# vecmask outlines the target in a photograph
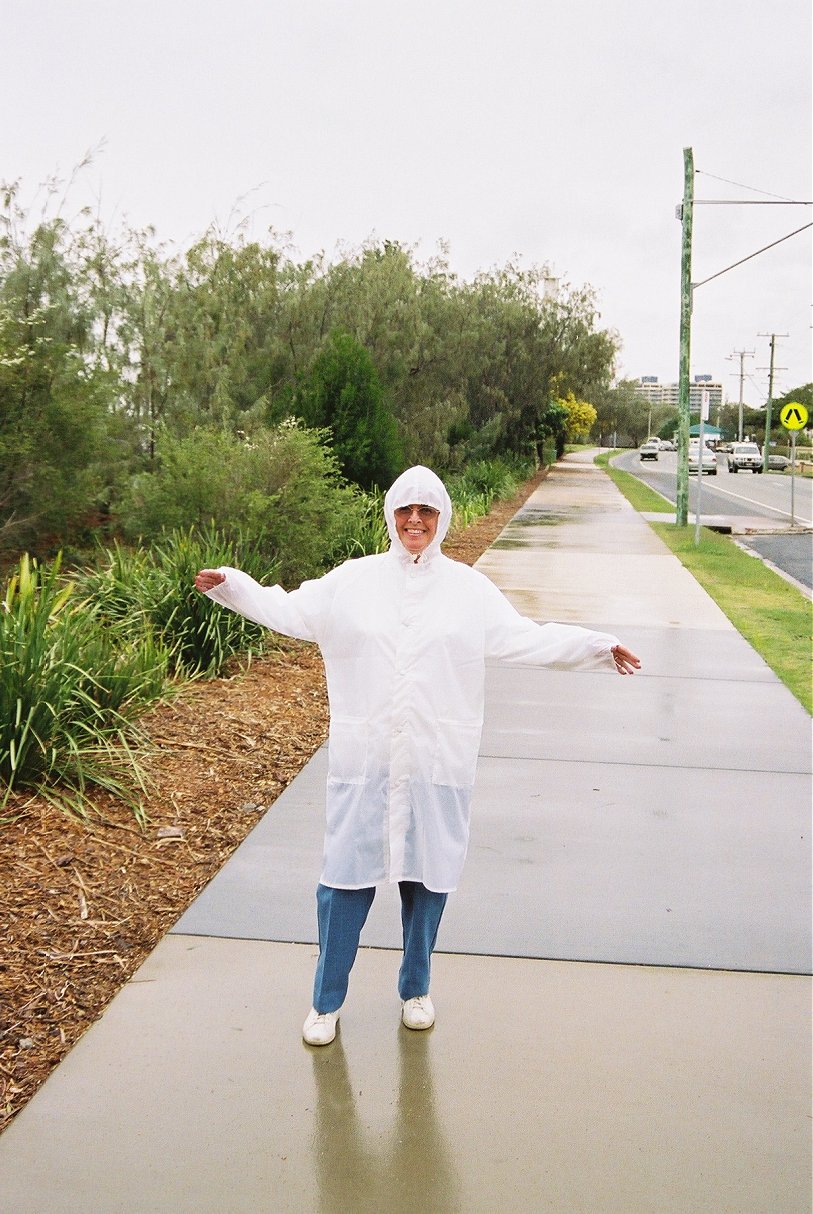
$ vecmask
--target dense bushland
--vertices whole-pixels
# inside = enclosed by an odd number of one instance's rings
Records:
[[[331,262],[322,255],[296,262],[273,231],[261,242],[209,232],[183,253],[168,253],[152,233],[124,231],[113,237],[84,212],[68,224],[46,204],[36,221],[21,206],[19,185],[5,186],[0,204],[0,551],[10,559],[26,550],[45,556],[63,547],[84,549],[94,537],[153,535],[159,524],[184,528],[226,511],[252,527],[276,496],[288,508],[278,466],[264,478],[257,469],[292,419],[317,434],[346,483],[368,491],[386,486],[407,463],[422,462],[450,475],[481,459],[535,460],[574,433],[579,423],[568,402],[598,401],[609,389],[618,341],[601,327],[593,292],[560,284],[554,295],[545,289],[548,268],[510,265],[461,281],[442,254],[421,265],[411,250],[393,241],[375,242]],[[171,479],[183,478],[184,491],[168,489]]]

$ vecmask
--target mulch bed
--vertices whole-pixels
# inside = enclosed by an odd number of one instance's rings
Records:
[[[142,829],[127,808],[110,797],[99,797],[92,818],[81,820],[58,810],[42,798],[14,798],[5,811],[14,819],[0,826],[0,1115],[1,1132],[173,925],[326,738],[327,703],[322,662],[316,646],[282,640],[260,659],[220,679],[186,684],[142,721],[154,749],[149,768],[154,782],[146,806],[148,821]],[[471,564],[482,554],[545,475],[544,469],[525,484],[519,494],[443,545],[448,556]]]

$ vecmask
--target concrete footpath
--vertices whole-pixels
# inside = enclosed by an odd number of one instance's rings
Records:
[[[316,956],[314,889],[320,866],[325,753],[317,754],[0,1139],[0,1214],[219,1214],[409,1212],[600,1214],[806,1214],[810,1211],[811,719],[587,455],[558,465],[478,564],[525,614],[614,631],[645,663],[635,678],[526,668],[490,668],[488,708],[474,806],[472,844],[462,887],[449,901],[432,970],[437,1023],[427,1034],[402,1029],[396,987],[400,939],[396,890],[378,892],[334,1044],[319,1050],[301,1043]]]

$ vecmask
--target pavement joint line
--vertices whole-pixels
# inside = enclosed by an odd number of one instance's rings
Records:
[[[685,681],[698,683],[711,682],[721,684],[735,683],[744,687],[751,686],[763,686],[765,681],[757,677],[737,678],[730,676],[715,676],[710,679],[703,679],[693,675],[666,672],[656,673],[642,670],[635,672],[635,679],[667,679],[671,681]],[[514,699],[510,702],[516,706],[525,704],[530,705],[537,705],[539,701]],[[568,675],[577,674],[584,676],[597,673],[593,671],[567,671]],[[516,666],[515,669],[533,670],[533,667],[523,666]],[[675,631],[682,626],[675,626]],[[562,673],[554,668],[557,673]]]
[[[738,766],[722,766],[710,763],[706,765],[688,764],[682,761],[668,762],[645,762],[611,758],[598,758],[594,759],[508,754],[498,754],[480,750],[480,758],[510,762],[551,763],[583,766],[594,765],[635,769],[673,770],[678,769],[689,772],[704,772],[713,771],[723,773],[762,775],[771,776],[796,776],[809,777],[812,769],[778,768],[758,768]]]
[[[642,970],[724,974],[751,975],[758,978],[775,976],[802,979],[810,978],[811,971],[805,970],[736,968],[723,966],[682,964],[674,965],[666,963],[608,959],[599,959],[550,955],[530,956],[526,953],[495,953],[449,950],[438,945],[435,952],[444,956],[465,958],[476,957],[501,961],[519,961],[524,963],[561,964],[584,966],[610,966]],[[216,943],[227,941],[257,944],[282,945],[318,949],[318,942],[310,940],[297,941],[267,937],[232,935],[212,935],[208,933],[174,932],[174,940],[210,941]],[[359,952],[401,954],[402,946],[359,943]],[[141,982],[155,982],[157,979],[145,979]],[[190,947],[200,947],[196,944]]]

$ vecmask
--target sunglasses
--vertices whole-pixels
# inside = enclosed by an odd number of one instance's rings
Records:
[[[395,517],[400,520],[404,520],[409,518],[413,512],[417,512],[421,519],[425,521],[429,521],[439,515],[439,511],[427,505],[420,505],[416,506],[405,506],[399,507],[394,510]]]

